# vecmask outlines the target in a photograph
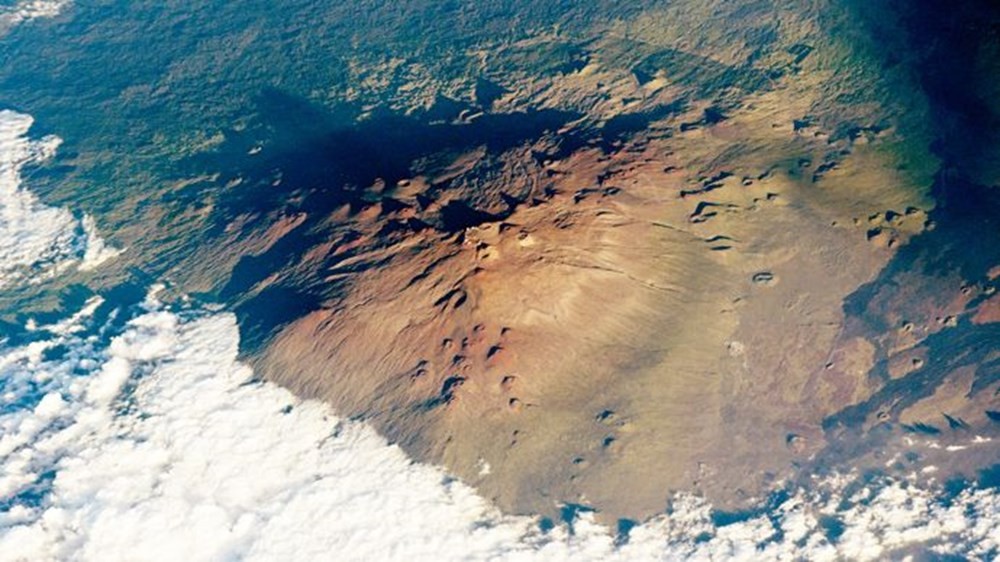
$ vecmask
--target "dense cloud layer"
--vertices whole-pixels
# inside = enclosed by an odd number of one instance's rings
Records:
[[[35,141],[27,136],[33,122],[32,117],[4,109],[0,114],[0,288],[15,283],[34,283],[51,277],[71,267],[87,270],[92,269],[118,254],[118,250],[107,247],[97,233],[92,219],[87,216],[77,217],[68,210],[46,206],[22,186],[22,173],[26,167],[37,164],[53,156],[61,140],[50,135]]]

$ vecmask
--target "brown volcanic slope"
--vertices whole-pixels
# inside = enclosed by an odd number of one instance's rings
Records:
[[[615,28],[589,44],[589,59],[546,78],[512,78],[489,104],[450,110],[442,99],[421,117],[364,113],[350,128],[331,124],[326,114],[274,92],[263,96],[273,138],[261,150],[249,133],[232,132],[222,147],[248,163],[234,173],[205,176],[227,187],[223,196],[174,220],[216,226],[181,285],[214,290],[220,277],[230,277],[221,295],[236,306],[246,353],[260,374],[304,396],[325,399],[344,415],[366,419],[417,459],[440,463],[510,512],[553,513],[561,502],[595,506],[606,521],[660,513],[676,490],[702,493],[719,507],[742,507],[786,480],[848,463],[881,468],[893,452],[913,453],[913,439],[937,439],[918,453],[938,465],[989,464],[995,444],[943,456],[942,442],[966,448],[972,436],[997,434],[997,280],[985,272],[999,263],[996,219],[986,212],[934,223],[929,184],[938,162],[930,155],[926,101],[865,53],[841,53],[836,44],[818,39],[814,21],[793,21],[783,47],[761,55],[776,73],[758,70],[751,35],[766,35],[772,12],[765,6],[747,40],[699,28],[689,33],[671,17],[641,19],[619,38]],[[563,40],[541,35],[509,48],[529,56]]]
[[[283,207],[239,218],[226,228],[236,234],[246,225],[272,224],[261,236],[243,241],[261,249],[236,267],[230,287],[258,372],[303,396],[324,399],[345,415],[366,419],[417,459],[441,463],[509,511],[552,513],[560,502],[594,505],[605,519],[645,517],[662,510],[674,491],[696,491],[723,507],[740,507],[808,467],[828,468],[849,460],[879,466],[879,452],[899,449],[881,430],[896,423],[896,436],[927,435],[949,426],[989,435],[998,385],[988,350],[997,334],[966,329],[991,325],[995,315],[989,280],[957,272],[949,281],[926,276],[906,253],[911,246],[931,260],[943,250],[910,242],[932,235],[926,195],[886,158],[894,132],[867,128],[839,138],[793,117],[804,111],[781,89],[757,94],[721,119],[699,102],[646,113],[652,121],[614,139],[584,120],[553,119],[502,144],[456,143],[413,159],[405,178],[345,191],[288,198]],[[955,329],[954,342],[926,343]],[[844,306],[865,296],[872,303]]]
[[[495,155],[481,149],[441,158],[394,186],[374,185],[375,203],[343,206],[325,220],[325,242],[310,249],[292,269],[255,287],[256,294],[316,270],[334,291],[314,310],[283,327],[257,361],[265,376],[302,394],[331,402],[341,413],[368,419],[417,458],[440,462],[511,511],[550,512],[558,502],[587,503],[607,517],[643,517],[662,510],[673,490],[696,490],[723,506],[757,495],[823,446],[822,419],[875,392],[866,375],[874,360],[873,346],[861,338],[830,352],[843,326],[842,300],[889,262],[894,247],[925,227],[920,194],[878,165],[878,134],[867,145],[847,137],[832,144],[821,131],[795,125],[779,93],[761,95],[751,110],[734,112],[719,123],[706,123],[704,107],[693,107],[617,144],[583,143],[566,151],[574,125]],[[834,145],[838,159],[824,161]]]
[[[180,293],[201,293],[232,306],[239,318],[242,350],[260,375],[371,423],[418,460],[440,463],[508,511],[552,514],[560,503],[590,504],[604,521],[660,513],[675,490],[702,493],[721,509],[743,507],[786,481],[850,467],[945,478],[994,464],[1000,456],[1000,190],[1000,101],[1000,17],[994,1],[936,2],[845,0],[674,0],[668,2],[429,2],[425,18],[388,1],[316,12],[312,2],[280,7],[270,15],[183,10],[168,17],[104,21],[73,44],[54,43],[0,72],[31,107],[66,98],[43,120],[71,143],[72,182],[53,173],[48,202],[82,207],[126,254],[96,272],[67,273],[62,293],[28,285],[0,300],[44,311],[87,290],[165,279]],[[142,55],[141,83],[113,81],[88,89],[69,63],[124,49]],[[171,30],[178,20],[202,30],[188,46]],[[158,21],[165,33],[144,32]]]

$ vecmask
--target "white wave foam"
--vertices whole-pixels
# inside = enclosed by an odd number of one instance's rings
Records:
[[[22,171],[26,166],[39,163],[53,156],[61,142],[59,138],[51,135],[35,140],[26,136],[34,120],[30,116],[3,109],[0,113],[0,288],[15,283],[36,283],[52,277],[74,266],[82,270],[91,270],[121,252],[107,246],[97,233],[91,217],[78,218],[68,210],[45,205],[23,187]]]
[[[414,463],[365,425],[339,420],[324,404],[300,400],[270,383],[250,383],[252,372],[237,361],[238,329],[231,314],[165,310],[152,300],[110,343],[96,336],[93,315],[101,301],[95,299],[79,314],[54,326],[34,328],[44,339],[0,352],[0,431],[0,560],[425,560],[472,559],[561,560],[874,559],[899,556],[919,547],[986,560],[1000,549],[1000,496],[989,490],[965,490],[949,504],[905,482],[869,486],[845,497],[848,477],[817,483],[817,490],[800,491],[769,512],[726,526],[713,525],[710,506],[692,497],[678,497],[669,513],[630,530],[628,543],[616,546],[614,538],[587,514],[544,533],[534,518],[504,516],[468,488],[434,467]],[[831,541],[820,520],[825,517],[841,527],[839,539]]]

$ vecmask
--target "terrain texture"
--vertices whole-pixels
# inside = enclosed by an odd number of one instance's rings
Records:
[[[788,7],[769,2],[694,2],[568,9],[538,1],[499,31],[481,23],[507,21],[492,3],[452,7],[410,29],[388,8],[370,11],[372,35],[340,29],[343,7],[319,16],[290,6],[279,15],[294,42],[275,41],[265,21],[218,32],[187,57],[150,61],[147,82],[113,85],[75,84],[95,102],[94,119],[130,148],[123,162],[73,156],[111,153],[110,140],[60,121],[73,110],[47,99],[44,86],[24,93],[39,121],[67,132],[68,157],[39,174],[48,201],[59,202],[67,179],[93,187],[87,210],[127,253],[96,284],[167,277],[176,292],[225,302],[239,316],[243,355],[261,376],[369,422],[416,459],[438,463],[510,512],[554,514],[565,504],[595,508],[604,520],[641,519],[663,511],[676,491],[698,493],[723,509],[746,509],[790,481],[849,467],[903,472],[934,464],[948,476],[972,478],[996,461],[1000,411],[1000,221],[996,9],[981,1],[954,10],[930,1],[919,10],[904,2],[810,2]],[[126,34],[144,23],[110,19],[89,31],[96,40],[115,34],[139,52],[156,34]],[[69,285],[33,300],[36,314],[57,299],[83,298],[84,288]],[[27,62],[0,71],[0,85],[14,89],[33,69]],[[218,89],[218,106],[186,105],[186,90]],[[143,121],[100,109],[126,97]],[[69,65],[47,76],[54,87],[71,79]],[[263,42],[287,46],[283,52],[255,50]],[[117,182],[156,186],[124,190]],[[170,167],[149,164],[170,154]]]

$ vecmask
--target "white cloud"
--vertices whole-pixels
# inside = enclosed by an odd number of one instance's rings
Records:
[[[82,271],[92,271],[105,262],[116,257],[124,251],[121,249],[108,246],[100,236],[97,231],[96,225],[92,217],[84,215],[81,221],[81,225],[85,239],[84,245],[85,249],[78,268]]]
[[[14,26],[24,21],[37,18],[57,16],[65,6],[69,4],[69,0],[20,0],[12,5],[0,8],[0,36]]]
[[[17,283],[35,283],[52,277],[73,267],[83,270],[91,270],[121,252],[107,246],[97,233],[92,218],[85,216],[78,218],[68,210],[45,205],[23,187],[22,172],[26,166],[40,163],[52,157],[60,144],[60,138],[51,135],[35,140],[26,136],[34,120],[30,116],[3,109],[0,113],[0,288]]]
[[[110,342],[97,337],[99,299],[73,318],[35,331],[42,339],[0,352],[0,380],[6,381],[0,409],[0,560],[394,560],[558,560],[885,559],[918,545],[986,560],[1000,547],[1000,497],[991,490],[967,490],[946,506],[933,493],[902,482],[874,484],[848,498],[848,508],[840,506],[849,477],[817,481],[815,489],[799,491],[768,513],[720,528],[712,523],[710,506],[695,497],[677,496],[669,513],[632,529],[627,545],[615,547],[613,536],[586,514],[574,523],[573,534],[563,525],[543,534],[534,518],[504,516],[472,490],[435,467],[415,463],[365,425],[338,419],[324,404],[300,400],[269,383],[250,383],[252,372],[237,361],[238,329],[229,313],[185,310],[170,312],[151,299]],[[843,529],[839,540],[829,542],[818,520],[836,516]]]
[[[0,37],[3,37],[6,33],[19,24],[32,19],[53,17],[57,15],[69,4],[71,0],[20,0],[9,6],[0,6]]]

